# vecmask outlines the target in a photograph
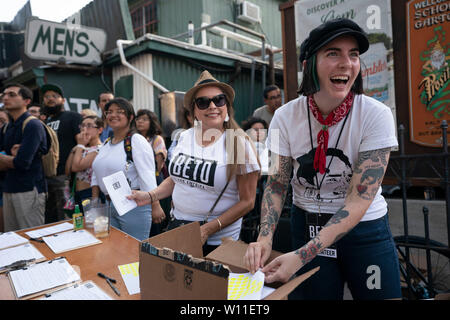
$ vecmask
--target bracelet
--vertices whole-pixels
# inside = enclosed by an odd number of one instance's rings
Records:
[[[148,193],[150,197],[150,204],[153,203],[153,198],[151,192],[149,191]]]
[[[152,191],[150,191],[152,194],[152,198],[154,202],[158,201],[160,199],[157,198],[156,193],[153,189]]]
[[[156,196],[156,192],[155,194],[154,190],[149,191],[148,193],[150,197],[150,202],[151,200],[150,204],[151,204],[156,201],[158,201],[157,197]]]
[[[77,144],[76,147],[78,147],[84,150],[86,150],[86,147],[85,146],[81,144]]]
[[[217,219],[216,219],[219,225],[219,231],[223,230],[222,229],[222,225],[218,217]]]

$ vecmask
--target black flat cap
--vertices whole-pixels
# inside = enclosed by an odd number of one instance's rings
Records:
[[[369,42],[366,34],[363,29],[350,19],[342,18],[330,20],[312,30],[309,34],[308,38],[305,39],[301,45],[300,50],[300,62],[311,57],[314,54],[322,47],[338,37],[345,35],[354,36],[358,44],[360,54],[361,54],[367,51],[369,47]]]
[[[62,89],[58,85],[52,84],[46,84],[41,87],[41,92],[43,95],[48,91],[53,91],[61,95],[61,97],[64,97],[64,94]]]

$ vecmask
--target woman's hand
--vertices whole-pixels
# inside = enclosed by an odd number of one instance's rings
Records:
[[[203,246],[206,242],[209,236],[208,228],[205,224],[200,227],[201,239],[202,244]]]
[[[301,261],[297,254],[293,251],[286,254],[280,256],[276,258],[261,270],[265,275],[265,281],[268,283],[279,281],[284,283],[288,281],[295,273],[298,270],[302,267]]]
[[[88,144],[92,137],[87,131],[83,131],[76,135],[76,138],[77,144],[81,144],[85,146]]]
[[[139,206],[147,205],[150,204],[150,197],[149,193],[144,191],[132,190],[132,194],[128,196],[127,197],[128,200],[134,200],[137,204]]]
[[[163,222],[166,217],[166,216],[159,202],[159,201],[152,204],[152,223],[154,223],[158,224]]]
[[[265,263],[269,257],[272,250],[272,243],[268,240],[260,240],[256,242],[250,243],[244,256],[244,264],[249,271],[253,274],[260,268],[263,268]]]

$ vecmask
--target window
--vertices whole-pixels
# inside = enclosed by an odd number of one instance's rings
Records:
[[[136,38],[138,38],[147,33],[157,33],[157,0],[147,0],[142,2],[139,6],[131,10],[131,15],[134,33]]]

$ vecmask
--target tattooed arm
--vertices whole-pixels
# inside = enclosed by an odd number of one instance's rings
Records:
[[[333,216],[317,235],[301,248],[281,256],[275,259],[262,270],[266,275],[266,282],[280,281],[285,282],[298,270],[313,259],[318,254],[347,234],[351,229],[357,225],[371,204],[382,182],[389,158],[390,148],[387,148],[359,153],[358,160],[353,169],[353,175],[349,186],[344,204]]]
[[[269,175],[264,192],[261,207],[261,212],[260,231],[257,242],[250,244],[244,257],[244,263],[251,272],[256,272],[259,267],[263,267],[271,252],[272,246],[272,240],[284,203],[286,196],[292,169],[292,159],[289,157],[277,156],[278,162],[278,166],[273,175]]]

